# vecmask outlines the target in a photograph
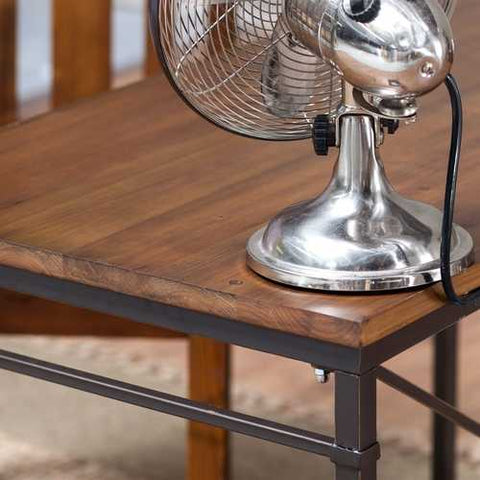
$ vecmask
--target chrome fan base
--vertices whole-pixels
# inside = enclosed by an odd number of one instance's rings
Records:
[[[250,238],[247,248],[247,262],[250,268],[262,276],[278,282],[308,289],[357,292],[396,290],[424,285],[441,280],[440,253],[442,213],[432,206],[400,196],[389,183],[375,148],[373,126],[369,116],[347,116],[342,119],[342,143],[339,157],[333,177],[328,187],[319,197],[287,208]],[[466,230],[456,225],[452,236],[451,271],[455,276],[473,263],[473,240]]]
[[[429,262],[411,266],[403,269],[382,270],[373,265],[371,270],[354,270],[354,263],[351,270],[329,270],[320,268],[310,267],[304,264],[286,261],[264,248],[263,238],[267,227],[259,230],[250,238],[247,249],[247,265],[258,274],[273,281],[293,286],[316,290],[344,292],[373,292],[388,291],[423,286],[441,280],[440,259],[436,258]],[[466,230],[460,227],[456,226],[457,243],[452,253],[451,271],[453,275],[459,274],[470,266],[474,260],[472,239]],[[382,255],[382,244],[373,254]],[[332,261],[332,255],[327,253],[328,258]],[[387,241],[385,246],[391,244]]]

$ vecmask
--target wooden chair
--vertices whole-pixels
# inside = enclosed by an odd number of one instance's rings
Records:
[[[111,83],[110,58],[111,0],[53,0],[54,48],[54,72],[53,105],[57,106],[107,90]],[[130,322],[123,319],[74,308],[49,301],[0,290],[0,334],[53,335],[119,337],[179,337],[176,333]],[[190,395],[192,399],[204,401],[219,407],[228,407],[229,375],[229,346],[199,337],[189,337]],[[192,422],[189,426],[188,437],[188,478],[194,480],[218,480],[228,478],[228,435],[225,431]],[[14,120],[16,107],[15,96],[15,36],[16,0],[0,0],[0,125]],[[157,63],[148,38],[144,72],[151,74],[157,70]]]

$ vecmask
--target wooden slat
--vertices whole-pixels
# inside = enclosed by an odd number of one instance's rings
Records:
[[[0,125],[7,123],[14,120],[16,103],[15,96],[15,45],[16,23],[16,0],[0,0]]]
[[[148,0],[145,3],[145,16],[146,20],[145,37],[145,54],[144,71],[146,76],[153,75],[159,71],[159,64],[156,53],[151,36],[149,28],[148,7]]]
[[[166,337],[177,338],[184,335],[168,330],[134,322],[108,315],[101,314],[84,309],[78,308],[4,290],[0,290],[0,334],[13,334],[67,336],[125,337]]]
[[[54,29],[54,79],[53,100],[55,107],[79,98],[92,95],[108,89],[110,85],[111,70],[110,66],[111,0],[54,0],[53,7]]]
[[[159,72],[160,68],[159,69],[159,64],[155,50],[152,42],[150,36],[149,32],[147,32],[146,45],[145,75],[149,76]]]
[[[190,379],[189,383],[191,399],[201,401],[220,408],[228,408],[229,398],[229,346],[209,339],[194,336],[190,338]],[[189,447],[187,480],[226,480],[228,476],[228,460],[229,436],[227,431],[195,422],[190,422],[188,440]]]

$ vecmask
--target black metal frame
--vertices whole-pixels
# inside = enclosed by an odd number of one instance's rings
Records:
[[[455,407],[457,398],[457,366],[458,360],[457,329],[456,325],[438,334],[435,338],[434,361],[434,389],[436,397]],[[434,478],[438,480],[454,479],[456,475],[455,452],[455,422],[480,437],[480,425],[468,421],[469,419],[458,418],[449,422],[436,412],[433,417],[434,426],[433,431],[433,441],[435,454],[433,466]],[[466,423],[461,421],[466,419]]]
[[[119,316],[135,321],[164,327],[190,334],[194,334],[310,363],[335,373],[335,438],[287,426],[226,410],[213,408],[204,404],[9,352],[0,350],[0,368],[165,413],[196,421],[328,457],[336,466],[336,480],[377,480],[376,464],[380,454],[376,433],[376,380],[378,379],[434,411],[434,480],[453,480],[455,473],[455,423],[480,437],[480,424],[470,419],[455,409],[456,381],[456,323],[476,308],[447,305],[440,310],[368,347],[358,348],[347,347],[217,317],[161,304],[156,302],[8,267],[1,266],[0,271],[0,287],[72,305]],[[386,360],[435,334],[435,397],[380,365]]]

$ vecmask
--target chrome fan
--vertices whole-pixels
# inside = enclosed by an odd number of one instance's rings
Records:
[[[405,199],[395,192],[386,177],[378,152],[386,133],[394,133],[401,121],[413,121],[417,112],[417,98],[439,86],[445,80],[453,61],[453,44],[449,18],[455,6],[454,0],[150,0],[151,31],[161,63],[178,94],[195,110],[216,125],[238,134],[269,140],[295,140],[313,137],[316,153],[325,155],[330,147],[339,147],[340,154],[331,183],[319,197],[286,209],[251,237],[247,249],[249,266],[258,273],[272,280],[312,289],[360,291],[398,289],[429,283],[440,279],[441,212],[425,204]],[[452,273],[459,273],[472,262],[473,241],[465,230],[455,225],[452,241]]]

